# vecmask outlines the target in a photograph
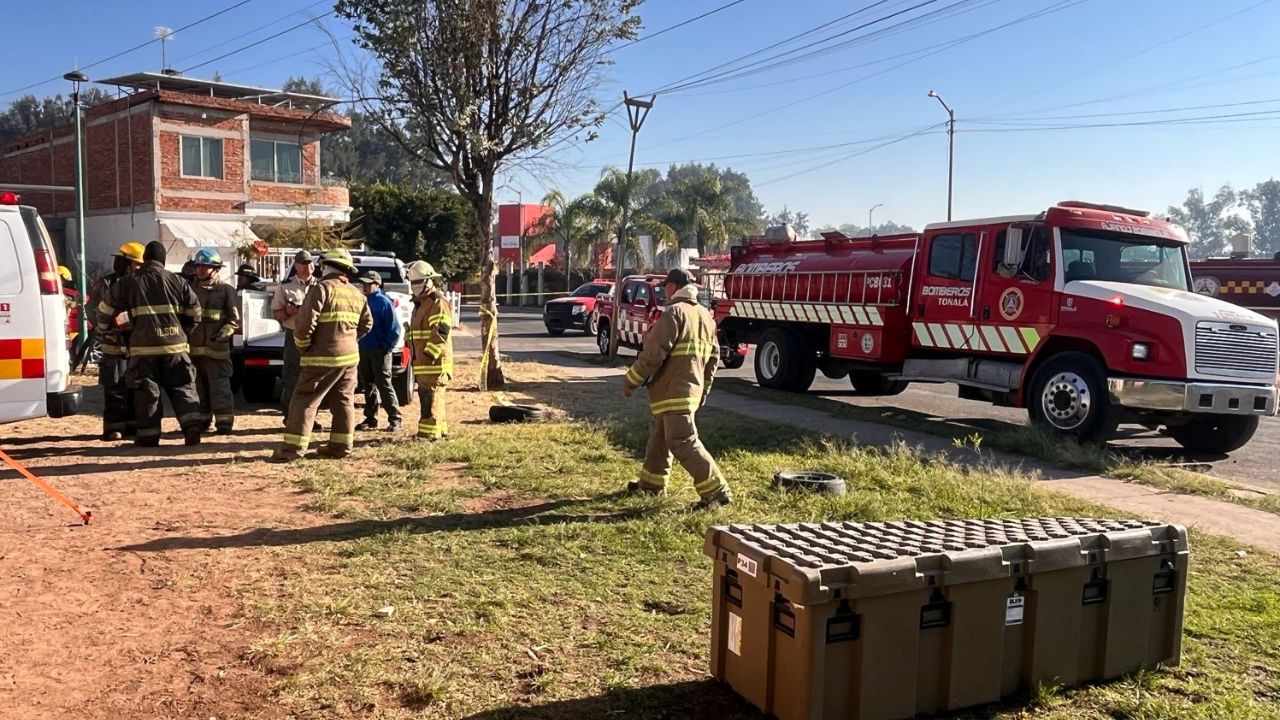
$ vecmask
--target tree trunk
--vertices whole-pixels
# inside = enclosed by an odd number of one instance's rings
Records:
[[[492,231],[492,182],[484,182],[481,196],[474,205],[477,228],[481,241],[482,260],[480,275],[480,309],[482,349],[479,384],[481,390],[501,390],[506,388],[505,376],[502,370],[498,338],[496,280],[498,268],[494,257]]]

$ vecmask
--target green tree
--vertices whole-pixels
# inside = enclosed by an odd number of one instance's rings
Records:
[[[1280,252],[1280,181],[1270,179],[1256,185],[1253,189],[1240,193],[1251,220],[1255,251],[1271,255]]]
[[[61,95],[39,98],[33,95],[24,95],[11,102],[9,108],[0,115],[0,143],[36,132],[72,123],[74,119],[74,107],[70,98],[65,98]],[[114,99],[114,95],[99,88],[91,87],[81,90],[81,101],[84,106],[91,107]]]
[[[564,250],[566,274],[574,268],[574,260],[593,259],[593,245],[600,232],[598,203],[595,197],[589,194],[569,200],[560,190],[552,190],[542,200],[542,204],[552,209],[540,218],[531,228],[534,234],[554,237]]]
[[[767,225],[780,225],[787,224],[791,225],[798,237],[807,237],[810,230],[810,223],[808,214],[801,211],[791,211],[785,204],[783,208],[779,213],[768,217]]]
[[[681,247],[698,249],[700,255],[724,251],[733,237],[757,233],[761,229],[760,206],[751,190],[746,176],[739,173],[722,173],[713,166],[690,165],[679,168],[672,166],[665,181],[657,187],[667,201],[663,221],[677,236]]]
[[[876,225],[873,229],[850,223],[844,223],[839,226],[827,225],[817,228],[813,232],[815,236],[820,236],[824,232],[838,231],[849,237],[868,237],[874,234],[881,236],[912,233],[916,232],[912,227],[895,223],[890,220]]]
[[[479,269],[478,235],[475,231],[473,217],[469,207],[457,194],[436,188],[417,188],[386,183],[353,184],[351,188],[352,220],[355,235],[373,249],[394,251],[405,262],[420,259],[426,259],[449,280],[458,281],[473,277]]]
[[[629,214],[630,226],[625,238],[625,249],[613,261],[623,267],[639,267],[643,264],[644,252],[640,245],[640,235],[648,235],[653,239],[655,255],[657,248],[675,246],[675,231],[661,220],[667,213],[668,199],[654,188],[662,176],[656,169],[641,169],[633,172],[633,191],[629,194],[631,208]],[[605,230],[605,237],[615,236],[621,226],[626,193],[627,172],[613,168],[606,168],[592,192],[595,200],[592,206],[598,226]]]
[[[1194,188],[1188,191],[1187,198],[1182,205],[1168,207],[1167,218],[1180,225],[1187,231],[1190,241],[1189,251],[1192,257],[1208,257],[1222,255],[1228,251],[1235,235],[1249,231],[1249,223],[1235,212],[1239,205],[1239,198],[1230,185],[1223,185],[1211,200],[1206,200],[1202,189]]]
[[[352,22],[356,45],[369,52],[378,66],[378,77],[371,92],[361,88],[354,92],[376,98],[369,105],[381,125],[417,157],[448,174],[458,192],[472,208],[481,262],[481,388],[501,389],[505,384],[498,347],[496,288],[497,267],[490,249],[495,179],[509,163],[599,126],[606,118],[595,98],[612,44],[634,38],[640,19],[631,15],[640,0],[470,0],[337,0],[336,12]]]

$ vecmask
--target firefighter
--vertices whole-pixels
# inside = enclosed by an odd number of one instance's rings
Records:
[[[97,308],[98,323],[108,325],[121,313],[128,313],[132,324],[129,340],[126,383],[134,392],[137,427],[136,445],[152,448],[159,445],[163,412],[161,389],[167,394],[183,432],[186,445],[198,445],[201,439],[199,403],[195,388],[195,370],[190,357],[187,334],[201,318],[201,306],[190,284],[165,269],[166,251],[161,243],[154,241],[145,246],[143,266],[112,286],[105,300]]]
[[[700,498],[694,509],[714,508],[732,502],[731,492],[718,467],[699,439],[694,414],[706,402],[718,362],[719,351],[714,320],[708,311],[698,303],[697,287],[686,270],[672,269],[665,279],[666,310],[646,335],[642,351],[624,377],[623,394],[629,398],[638,387],[647,386],[651,413],[650,434],[644,461],[637,480],[627,486],[628,494],[662,494],[668,484],[672,454],[690,474]]]
[[[103,388],[104,400],[102,442],[112,442],[136,435],[133,394],[125,383],[129,329],[128,315],[120,313],[108,323],[94,323],[102,358],[98,361],[99,383]],[[100,278],[92,287],[88,307],[97,308],[106,300],[110,290],[131,272],[142,266],[144,249],[142,244],[135,242],[125,242],[113,256],[113,271]]]
[[[246,289],[260,290],[262,288],[261,279],[256,269],[250,264],[242,264],[236,272],[236,290],[239,291]]]
[[[283,364],[281,370],[281,406],[285,416],[285,424],[288,424],[288,412],[291,402],[291,397],[300,372],[300,360],[299,347],[294,341],[297,317],[307,294],[318,282],[313,273],[314,262],[311,253],[305,250],[298,250],[294,258],[293,276],[277,286],[273,295],[271,307],[274,319],[278,321],[285,330],[283,349]],[[317,433],[321,428],[316,423],[312,430]]]
[[[432,441],[444,439],[448,434],[445,397],[445,389],[453,374],[453,349],[450,334],[453,323],[451,303],[434,282],[442,277],[429,263],[419,260],[405,268],[414,297],[415,306],[408,336],[412,352],[412,368],[417,384],[420,403],[420,419],[416,437]]]
[[[235,288],[219,279],[218,272],[224,265],[217,251],[206,248],[196,252],[192,258],[196,279],[193,286],[202,309],[202,320],[190,333],[191,356],[195,366],[202,428],[207,433],[211,419],[218,434],[230,434],[233,428],[235,416],[231,379],[233,370],[230,354],[231,338],[240,326],[240,313]]]
[[[323,278],[307,294],[295,316],[296,324],[293,337],[300,355],[300,373],[289,405],[283,445],[272,454],[271,462],[286,463],[300,458],[308,446],[316,412],[323,404],[330,410],[333,420],[328,443],[316,451],[320,457],[337,459],[350,455],[354,441],[355,401],[359,357],[358,339],[372,328],[372,317],[365,297],[347,278],[357,272],[351,254],[342,248],[325,252],[320,261]]]

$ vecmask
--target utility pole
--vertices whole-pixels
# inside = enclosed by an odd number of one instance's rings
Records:
[[[77,274],[79,279],[78,298],[79,303],[77,349],[88,340],[86,301],[87,289],[85,233],[84,147],[82,112],[80,97],[81,83],[88,82],[89,78],[77,69],[64,75],[64,79],[71,82],[73,89],[71,97],[74,107],[75,141],[75,204],[78,253]]]
[[[874,205],[869,209],[868,214],[868,232],[869,236],[874,234],[873,216],[874,210],[878,208],[883,206],[883,203],[879,203]]]
[[[624,90],[624,104],[626,108],[631,132],[630,150],[624,194],[621,223],[619,230],[614,260],[615,266],[615,284],[610,331],[609,360],[615,359],[617,354],[619,333],[619,321],[625,261],[625,240],[630,220],[630,208],[635,151],[637,135],[653,105],[655,95],[646,100],[630,97]]]
[[[948,160],[947,220],[952,221],[953,179],[954,155],[955,111],[946,104],[942,97],[935,91],[930,90],[928,96],[937,99],[948,114],[948,143],[949,147]]]

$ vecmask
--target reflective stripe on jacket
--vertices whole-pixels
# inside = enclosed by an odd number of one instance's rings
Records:
[[[206,282],[196,282],[193,286],[202,308],[202,321],[189,333],[189,342],[192,356],[202,356],[217,359],[230,359],[231,337],[240,325],[240,315],[235,288],[226,283],[212,278]]]
[[[98,336],[101,350],[104,355],[117,356],[126,356],[128,347],[128,326],[120,321],[119,314],[108,323],[99,322],[96,310],[107,299],[111,288],[124,277],[113,272],[103,276],[92,286],[87,307],[95,324],[95,331]]]
[[[105,300],[101,301],[96,309],[98,323],[104,325],[113,322],[120,313],[128,313],[132,323],[128,353],[130,357],[152,357],[190,352],[186,334],[201,318],[201,306],[190,284],[181,277],[164,269],[162,264],[152,260],[112,285]]]
[[[433,288],[417,298],[408,336],[412,352],[412,369],[420,384],[431,386],[441,386],[446,384],[454,372],[451,331],[453,324],[451,304],[441,291]]]
[[[350,283],[344,275],[337,274],[327,277],[309,290],[296,317],[295,343],[300,352],[300,366],[305,367],[345,367],[358,365],[359,360],[358,339],[369,331],[372,325],[372,318],[364,295]]]
[[[689,285],[674,294],[661,318],[651,328],[645,338],[643,349],[626,374],[625,381],[631,388],[648,385],[651,412],[656,415],[668,412],[691,412],[697,410],[710,390],[719,358],[719,351],[714,320],[709,312],[697,302],[697,286]]]

